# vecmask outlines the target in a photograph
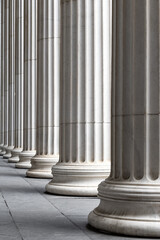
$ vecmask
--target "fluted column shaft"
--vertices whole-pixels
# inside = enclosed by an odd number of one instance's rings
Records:
[[[8,102],[9,88],[9,0],[6,0],[5,3],[5,18],[4,29],[5,27],[4,33],[5,37],[4,35],[4,146],[5,152],[8,146],[8,114],[9,106]],[[5,158],[5,155],[4,156]]]
[[[9,45],[9,77],[8,96],[8,146],[6,150],[6,155],[5,153],[4,157],[9,158],[11,157],[11,150],[13,150],[15,141],[15,1],[9,1]]]
[[[20,155],[20,161],[16,165],[16,167],[21,168],[30,168],[31,164],[30,165],[30,160],[36,153],[36,107],[37,101],[36,103],[37,97],[37,0],[25,0],[25,54],[24,59],[25,57],[24,86],[24,118],[23,147],[23,151]]]
[[[0,100],[2,100],[2,37],[3,37],[2,33],[3,29],[2,31],[3,27],[3,18],[2,20],[3,12],[3,0],[0,0]],[[1,118],[2,114],[3,114],[1,108],[2,110],[2,103],[0,103],[0,152],[2,152],[2,148],[1,147],[3,146],[2,131],[2,122]]]
[[[136,0],[128,1],[123,0],[119,1],[113,0],[113,56],[112,79],[112,164],[110,177],[99,186],[99,196],[101,200],[99,207],[92,212],[89,217],[89,223],[93,226],[100,229],[117,233],[137,236],[160,237],[160,230],[159,225],[160,217],[159,213],[160,205],[160,149],[159,145],[160,139],[159,131],[160,127],[159,115],[160,103],[160,77],[159,73],[160,57],[160,33],[160,0],[155,1],[145,0],[140,1]]]
[[[12,156],[9,160],[9,162],[18,162],[19,160],[19,155],[21,151],[22,153],[23,147],[23,113],[24,115],[23,109],[24,95],[23,97],[24,91],[24,0],[17,0],[15,1],[16,7],[16,34],[15,38],[16,44],[15,49],[16,59],[16,63],[15,75],[16,73],[15,80],[15,147],[12,151]]]
[[[39,25],[38,30],[38,70],[37,93],[37,143],[36,147],[37,151],[37,155],[31,160],[32,168],[27,172],[27,176],[34,177],[40,177],[45,178],[52,177],[51,172],[51,167],[58,161],[59,151],[59,94],[60,66],[59,59],[60,31],[59,27],[60,19],[60,1],[44,0],[38,0],[38,21]]]
[[[5,0],[2,0],[1,6],[2,6],[1,23],[1,137],[2,147],[1,145],[2,152],[0,154],[2,157],[5,153],[4,144],[4,71],[5,73],[4,68],[5,64],[4,63],[4,56],[5,56],[4,52],[4,48],[5,26],[4,27],[5,19]]]
[[[97,185],[106,177],[109,172],[110,166],[110,74],[109,67],[110,63],[109,52],[109,1],[103,0],[81,0],[72,1],[65,0],[60,2],[62,3],[62,60],[61,103],[61,117],[60,121],[61,127],[61,131],[60,160],[57,165],[53,167],[53,181],[47,187],[47,191],[60,194],[77,195],[97,195]]]

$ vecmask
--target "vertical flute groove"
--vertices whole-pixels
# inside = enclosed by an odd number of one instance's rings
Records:
[[[5,25],[4,35],[5,33],[4,42],[4,77],[4,144],[6,148],[8,145],[8,111],[9,103],[8,105],[9,87],[9,0],[6,0],[5,3],[5,20],[4,27]]]
[[[113,21],[113,34],[114,38],[113,47],[113,66],[112,107],[112,163],[111,178],[137,180],[145,179],[146,180],[153,180],[158,179],[159,175],[158,169],[159,169],[159,114],[159,1],[142,0],[140,5],[138,0],[132,1],[113,1],[114,5],[114,13],[116,17]]]
[[[16,113],[15,120],[15,148],[19,148],[22,149],[23,147],[23,120],[24,110],[23,112],[24,92],[24,0],[16,0],[16,66],[15,91],[15,115]]]
[[[9,19],[10,26],[9,51],[10,64],[9,85],[9,119],[8,132],[9,130],[8,137],[8,146],[13,148],[15,143],[15,1],[10,1],[9,4]]]
[[[59,67],[60,61],[59,53],[60,37],[60,33],[58,25],[60,20],[59,11],[60,13],[59,1],[44,0],[40,0],[38,3],[38,21],[40,25],[38,31],[38,80],[37,84],[38,92],[37,108],[38,113],[37,126],[37,155],[59,155],[59,92],[59,84],[60,74]]]
[[[1,36],[2,34],[1,43],[1,64],[2,68],[1,69],[1,113],[2,111],[1,120],[1,139],[3,146],[4,144],[4,35],[5,37],[4,32],[4,20],[5,14],[4,16],[5,8],[5,0],[2,0],[2,7],[1,24]]]
[[[36,150],[36,113],[37,95],[36,91],[37,85],[37,0],[25,0],[25,55],[25,65],[24,86],[25,89],[24,94],[24,151],[27,151]]]
[[[61,88],[63,89],[62,94],[62,100],[63,104],[61,114],[61,127],[62,131],[61,148],[61,162],[67,162],[79,164],[83,163],[87,165],[91,163],[95,164],[106,164],[110,158],[110,147],[105,147],[103,143],[107,144],[110,140],[110,103],[104,108],[104,103],[109,100],[110,82],[110,74],[109,70],[110,64],[110,60],[103,56],[103,50],[105,50],[105,54],[109,53],[109,34],[102,35],[103,30],[106,26],[110,30],[110,23],[106,21],[109,16],[104,17],[103,12],[103,7],[109,12],[109,3],[102,0],[95,0],[73,1],[69,1],[62,1],[62,43],[64,44],[62,47],[62,59],[64,59],[62,69],[62,82]],[[104,137],[104,128],[107,133]],[[64,10],[66,8],[66,16]]]

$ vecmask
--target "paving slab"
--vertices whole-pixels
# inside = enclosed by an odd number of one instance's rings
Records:
[[[98,206],[99,202],[99,198],[61,196],[57,195],[47,194],[45,191],[45,186],[51,179],[35,179],[26,177],[26,169],[19,169],[15,168],[15,164],[10,164],[4,159],[0,158],[0,240],[98,240],[136,240],[139,238],[135,238],[113,235],[109,233],[104,233],[98,232],[87,225],[88,213]]]

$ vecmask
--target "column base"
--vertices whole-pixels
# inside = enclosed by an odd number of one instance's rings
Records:
[[[52,172],[53,174],[53,178],[51,182],[46,185],[46,191],[50,193],[63,195],[82,196],[96,196],[97,194],[97,188],[99,183],[106,178],[109,174],[109,168],[106,168],[106,165],[101,166],[99,165],[87,165],[77,164],[73,165],[73,164],[68,165],[66,164],[58,163],[57,165],[53,167]]]
[[[2,155],[6,154],[6,152],[3,148],[1,152],[0,151],[0,156],[4,156]]]
[[[6,159],[7,159],[5,155],[7,154],[7,151],[8,145],[4,145],[3,148],[3,149],[5,153],[3,154],[3,158]]]
[[[94,211],[89,214],[89,224],[95,228],[100,230],[114,233],[119,234],[135,236],[144,237],[160,237],[160,184],[155,184],[151,181],[147,184],[145,181],[140,184],[138,182],[133,184],[131,183],[120,182],[119,184],[115,182],[106,181],[101,183],[99,187],[99,198],[101,199],[100,204]]]
[[[11,158],[8,159],[8,163],[15,163],[19,162],[19,155],[22,151],[24,149],[20,148],[15,148],[11,151],[12,155]]]
[[[26,175],[29,177],[36,178],[51,178],[53,177],[51,171],[53,165],[54,165],[58,162],[59,158],[59,156],[51,155],[37,155],[31,159],[31,168],[27,171]]]
[[[18,163],[16,163],[15,167],[18,168],[27,169],[31,168],[31,159],[36,155],[36,151],[24,151],[20,153],[19,158],[20,159]]]
[[[6,147],[6,152],[3,156],[3,158],[7,159],[10,158],[11,158],[12,155],[11,152],[14,148],[14,146],[10,146]]]
[[[0,144],[0,154],[2,151],[3,144]]]
[[[1,144],[1,149],[0,156],[3,156],[6,152],[6,151],[4,147],[6,146],[2,145]]]

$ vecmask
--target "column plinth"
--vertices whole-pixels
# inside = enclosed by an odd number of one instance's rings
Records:
[[[57,163],[59,156],[55,157],[57,156],[50,155],[52,156],[46,155],[36,155],[36,156],[32,158],[31,163],[31,170],[30,168],[28,172],[27,170],[27,175],[28,177],[43,178],[52,178],[51,167],[52,166]]]
[[[159,223],[160,219],[159,214],[160,205],[159,203],[160,187],[159,183],[153,185],[152,181],[147,185],[145,181],[140,184],[135,181],[135,183],[129,181],[127,182],[125,181],[120,183],[112,181],[108,179],[100,184],[98,191],[99,192],[98,196],[101,200],[100,205],[94,211],[90,213],[89,218],[89,224],[98,229],[101,230],[114,233],[119,234],[148,237],[156,237],[160,236],[159,229],[160,224]]]
[[[3,144],[0,144],[0,154],[2,153],[2,147],[3,147]],[[1,155],[0,156],[1,156]]]
[[[0,153],[4,152],[3,157],[3,158],[7,159],[8,158],[7,155],[7,151],[8,145],[6,143],[3,147],[3,151]]]
[[[1,149],[0,156],[2,156],[6,154],[5,146],[3,145],[2,144]]]
[[[47,0],[37,0],[38,12],[38,43],[37,74],[37,128],[36,147],[37,155],[31,159],[31,167],[26,173],[28,177],[43,178],[52,178],[51,170],[52,166],[58,161],[59,149],[59,92],[60,70],[60,58],[59,54],[60,44],[60,31],[59,27],[60,19],[60,1]]]
[[[12,155],[8,160],[9,163],[15,163],[19,162],[19,157],[20,153],[23,151],[23,148],[15,148],[11,151]]]
[[[19,157],[20,158],[19,162],[16,163],[16,167],[18,168],[22,168],[27,169],[31,167],[31,163],[30,160],[36,155],[36,151],[35,150],[29,151],[30,150],[26,151],[23,150],[20,154]]]
[[[160,37],[159,33],[160,29],[160,1],[153,1],[147,0],[119,1],[113,0],[113,31],[112,90],[112,134],[111,173],[108,179],[107,179],[99,185],[98,194],[100,200],[100,204],[89,216],[89,224],[100,230],[121,234],[145,237],[160,237],[160,148],[159,144],[160,140],[160,117],[159,113],[160,105],[160,87],[159,67],[160,63]]]
[[[109,50],[109,1],[103,0],[86,0],[80,1],[62,0],[61,5],[62,12],[61,19],[62,20],[61,27],[62,31],[61,36],[62,47],[61,78],[61,98],[60,139],[60,160],[52,169],[53,177],[52,181],[46,186],[46,192],[67,195],[92,196],[96,196],[98,184],[107,177],[110,171],[110,73],[109,69],[110,65]]]
[[[100,182],[105,178],[108,173],[108,170],[105,165],[100,167],[99,165],[90,166],[92,165],[73,164],[73,165],[64,164],[58,165],[57,163],[57,165],[53,167],[53,179],[46,187],[47,192],[64,195],[86,196],[96,196],[97,194],[97,187]]]
[[[3,157],[7,159],[10,158],[11,158],[12,155],[11,152],[14,148],[14,146],[6,146],[6,152],[4,156]]]

